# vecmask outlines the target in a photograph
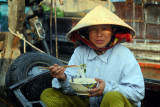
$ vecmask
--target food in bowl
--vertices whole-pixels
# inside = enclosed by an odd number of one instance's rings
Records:
[[[72,89],[74,90],[76,94],[81,95],[88,95],[89,94],[88,89],[90,89],[96,86],[97,85],[97,81],[96,83],[95,79],[89,78],[77,78],[72,81],[72,80],[69,81]]]

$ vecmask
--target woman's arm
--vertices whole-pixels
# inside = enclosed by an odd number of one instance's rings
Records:
[[[63,73],[64,72],[64,74],[62,73],[61,75],[55,75],[56,79],[55,77],[52,82],[52,87],[58,88],[62,88],[63,89],[65,93],[69,94],[73,94],[73,91],[71,87],[70,86],[69,80],[73,77],[77,77],[78,69],[76,68],[66,68],[68,69],[58,68],[60,69],[56,68],[58,69],[52,69],[55,70],[59,70],[55,72],[58,72],[58,74],[61,69]],[[70,61],[69,61],[68,65],[78,65],[82,63],[81,60],[80,51],[82,51],[78,48],[76,48],[72,56],[71,57]],[[65,71],[63,71],[64,69]]]

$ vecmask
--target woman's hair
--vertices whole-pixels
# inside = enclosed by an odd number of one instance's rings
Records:
[[[88,32],[89,28],[88,27],[84,27],[84,28],[79,29],[79,35],[83,37],[84,37],[89,40],[89,30]],[[80,40],[78,40],[78,45],[87,45],[84,43]]]
[[[79,31],[79,35],[85,37],[87,39],[89,39],[89,28],[87,27],[83,27],[85,28],[81,28]]]

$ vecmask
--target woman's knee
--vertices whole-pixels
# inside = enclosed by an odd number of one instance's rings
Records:
[[[43,91],[41,94],[41,96],[46,95],[46,94],[51,92],[52,90],[52,88],[48,88],[44,90]]]
[[[103,98],[101,103],[101,107],[107,107],[105,106],[110,107],[125,107],[123,106],[129,107],[133,107],[135,106],[131,104],[128,99],[119,92],[115,91],[111,91],[107,93],[106,93]]]
[[[123,95],[116,91],[111,91],[107,93],[106,93],[103,98],[101,103],[101,107],[123,107],[124,105],[124,101],[122,96]]]
[[[121,99],[121,94],[119,92],[115,91],[111,91],[107,93],[106,93],[103,98],[104,100],[108,101],[112,100]]]
[[[44,104],[48,107],[57,107],[61,106],[65,104],[67,105],[68,103],[65,102],[65,100],[64,95],[65,97],[64,93],[56,89],[50,88],[48,88],[44,90],[41,95],[40,98]]]
[[[52,88],[48,88],[42,91],[44,92],[41,93],[47,93],[52,91],[54,89]]]
[[[43,91],[41,94],[42,95],[47,95],[45,94],[49,93],[53,91],[53,88],[48,88],[44,90]]]
[[[63,96],[62,92],[59,91],[59,90],[51,88],[48,88],[44,90],[41,94],[40,98],[42,99],[48,97],[56,97]]]

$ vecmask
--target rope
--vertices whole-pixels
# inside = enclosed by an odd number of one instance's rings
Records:
[[[45,52],[36,47],[26,40],[24,36],[22,35],[24,34],[20,34],[17,30],[17,34],[13,32],[10,28],[8,28],[10,32],[14,35],[18,37],[24,41],[24,43],[25,44],[25,42],[35,49],[43,53],[45,53]],[[24,45],[24,47],[25,49],[26,48],[25,45]],[[25,52],[27,51],[24,49],[24,51]]]
[[[24,36],[22,35],[24,34],[20,34],[17,30],[17,34],[13,32],[10,28],[8,28],[10,32],[14,35],[18,37],[24,41],[24,53],[26,53],[26,43],[35,49],[43,53],[45,53],[45,52],[36,47],[26,40]],[[68,62],[63,60],[59,59],[60,61],[66,64],[68,64]]]
[[[26,41],[24,41],[24,45],[23,50],[24,48],[24,53],[26,53]],[[21,36],[21,37],[25,39],[23,35],[21,35],[18,31],[17,34]]]

